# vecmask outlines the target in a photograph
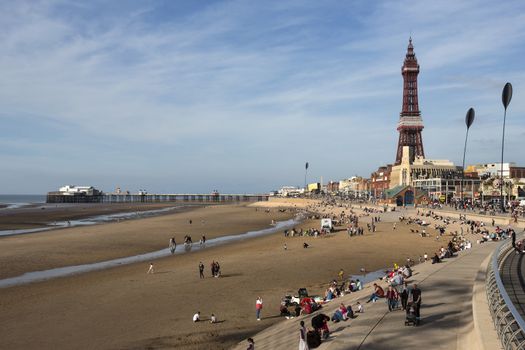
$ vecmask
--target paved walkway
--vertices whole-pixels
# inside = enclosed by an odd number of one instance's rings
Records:
[[[465,339],[472,328],[473,321],[472,310],[472,288],[478,270],[482,262],[495,249],[495,244],[488,244],[452,259],[443,265],[425,266],[414,279],[417,280],[423,292],[423,302],[421,310],[422,324],[416,329],[404,326],[405,315],[402,311],[389,313],[384,305],[377,305],[385,311],[371,330],[363,338],[362,333],[352,335],[353,329],[345,329],[342,333],[347,334],[347,339],[334,339],[333,344],[327,343],[324,349],[423,349],[427,348],[438,349],[466,349],[474,347],[463,346]]]
[[[525,283],[523,274],[525,270],[525,255],[512,252],[506,257],[502,265],[501,277],[505,288],[512,302],[522,317],[525,318]]]
[[[475,246],[472,250],[460,253],[456,258],[447,259],[444,263],[433,265],[429,263],[417,265],[412,281],[417,282],[422,290],[422,306],[421,311],[422,321],[420,327],[404,326],[405,315],[403,311],[388,312],[385,302],[365,304],[365,313],[352,320],[338,323],[329,323],[333,335],[318,348],[335,350],[342,349],[447,349],[478,349],[472,342],[471,332],[474,328],[474,322],[472,308],[473,286],[482,262],[487,258],[496,247],[496,243],[487,243]],[[254,337],[257,349],[297,349],[299,334],[299,321],[304,320],[309,327],[312,314],[281,322],[261,332]],[[322,312],[330,316],[341,302],[353,305],[358,300],[364,304],[371,292],[371,286],[367,286],[364,290],[335,300],[327,305]],[[494,334],[488,338],[498,337],[490,325],[491,321],[486,315],[483,320],[476,320],[487,324],[480,329]],[[235,349],[246,349],[245,341]]]

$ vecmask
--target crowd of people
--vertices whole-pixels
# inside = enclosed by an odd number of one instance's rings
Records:
[[[364,311],[364,306],[359,302],[352,305],[339,301],[340,297],[363,289],[362,281],[354,278],[343,278],[345,272],[341,269],[338,275],[339,279],[332,280],[319,299],[307,296],[302,297],[296,305],[283,300],[279,307],[279,314],[284,317],[291,318],[318,312],[312,319],[312,330],[308,330],[304,322],[300,322],[299,337],[300,349],[308,349],[308,343],[315,338],[323,339],[330,335],[329,322],[344,322],[355,318],[356,314]],[[502,229],[492,221],[492,230],[483,221],[468,220],[464,214],[457,220],[438,214],[431,210],[419,209],[416,217],[400,216],[397,224],[418,225],[417,232],[423,237],[427,236],[426,229],[432,227],[437,233],[436,239],[442,239],[447,232],[452,238],[429,258],[427,253],[419,257],[420,263],[430,260],[433,263],[438,263],[445,259],[452,258],[459,251],[472,248],[472,244],[465,234],[479,235],[479,242],[504,239],[513,236],[513,245],[517,251],[523,252],[525,248],[525,241],[515,242],[515,233],[511,228]],[[382,287],[379,281],[373,284],[373,291],[367,302],[376,303],[383,299],[389,312],[400,310],[406,311],[407,321],[411,316],[417,324],[421,318],[420,314],[422,295],[421,289],[414,283],[410,282],[413,272],[414,261],[408,257],[406,263],[399,266],[395,265],[382,280],[386,283],[386,287]],[[377,223],[381,222],[381,215],[386,209],[370,208],[360,208],[360,214],[348,205],[336,215],[327,210],[331,205],[336,207],[337,203],[325,203],[308,209],[308,216],[318,218],[328,218],[339,225],[345,225],[349,236],[364,235],[363,223],[367,217],[366,229],[370,232],[375,232]],[[323,230],[314,228],[284,230],[284,237],[307,236],[315,237],[324,234]],[[327,303],[335,299],[338,306],[329,316],[319,311]],[[255,304],[255,317],[259,322],[262,318],[263,303],[261,297],[257,297]],[[218,278],[221,274],[219,262],[213,261],[211,265],[211,275]],[[204,264],[199,262],[199,277],[204,279]],[[249,338],[249,348],[254,350],[254,340]],[[176,246],[174,238],[170,242],[170,249]],[[454,231],[450,229],[451,225],[457,225],[459,230]],[[392,230],[396,231],[396,223],[393,223]],[[197,313],[197,322],[200,320],[200,313]],[[187,236],[184,241],[188,238],[191,245],[191,237]],[[311,214],[315,209],[317,214]],[[284,250],[288,250],[285,243]]]
[[[498,203],[486,202],[482,203],[478,201],[472,202],[468,201],[462,202],[458,200],[451,199],[450,203],[433,202],[426,205],[427,208],[436,209],[452,209],[458,211],[464,211],[473,212],[484,215],[486,214],[494,216],[498,213],[501,213],[501,207]],[[525,217],[525,206],[521,205],[519,201],[510,201],[506,203],[505,208],[506,213],[516,222],[519,217]]]
[[[454,256],[460,251],[472,248],[472,244],[466,234],[478,234],[482,236],[487,229],[486,224],[481,221],[468,220],[463,216],[458,220],[453,219],[439,215],[431,211],[418,212],[416,218],[399,217],[402,223],[420,225],[422,236],[427,236],[425,228],[432,225],[437,232],[436,239],[442,239],[447,232],[451,238],[446,245],[440,247],[430,259],[427,253],[419,257],[419,262],[422,263],[430,260],[435,263]],[[389,311],[403,310],[406,314],[406,322],[420,323],[421,317],[422,292],[416,283],[409,282],[413,274],[414,261],[408,257],[405,265],[395,265],[382,280],[388,284],[385,290],[378,282],[373,284],[373,292],[367,302],[376,302],[383,298]],[[353,318],[356,312],[361,312],[365,310],[359,302],[355,305],[348,305],[339,301],[339,306],[330,317],[321,312],[312,318],[312,330],[307,329],[304,321],[300,321],[299,338],[299,349],[308,349],[308,345],[329,336],[329,322],[342,322]],[[305,298],[303,303],[295,311],[295,315],[308,314],[322,308],[322,304],[342,296],[346,293],[363,289],[360,281],[346,280],[339,284],[336,280],[333,280],[325,291],[323,302],[318,304],[311,298]],[[338,218],[343,222],[349,222],[348,233],[353,235],[357,234],[359,218],[350,216]],[[511,229],[504,230],[494,225],[494,221],[492,221],[493,232],[499,240],[512,236],[515,241],[515,232]],[[525,250],[525,240],[513,243],[516,249],[521,252]],[[281,315],[289,317],[293,314],[282,303],[281,308]],[[373,225],[381,219],[373,217],[368,230],[373,230]],[[452,224],[459,225],[460,232],[449,229]],[[342,268],[339,273],[340,282],[344,273]],[[397,229],[394,222],[393,230]]]
[[[388,272],[383,281],[387,283],[386,291],[377,283],[373,283],[373,292],[367,302],[376,302],[381,299],[385,299],[388,311],[405,310],[407,319],[413,316],[414,322],[419,323],[422,294],[417,284],[408,285],[407,279],[412,276],[412,267],[408,264],[401,267],[396,264],[394,269]],[[364,307],[358,300],[353,306],[339,301],[338,306],[333,312],[331,317],[321,312],[311,318],[311,331],[307,328],[304,321],[300,321],[299,336],[299,349],[307,349],[319,346],[323,339],[327,339],[330,335],[329,322],[337,323],[354,319],[358,313],[364,313]],[[343,291],[354,292],[362,289],[362,283],[358,280],[350,279],[339,285],[336,280],[331,281],[322,301],[323,304],[344,295]],[[317,302],[311,297],[304,297],[296,307],[295,316],[309,314],[322,308],[322,304]],[[293,318],[293,314],[288,309],[284,300],[281,304],[280,315],[289,318]]]
[[[324,230],[313,228],[308,228],[303,230],[302,228],[298,229],[293,228],[289,230],[287,229],[284,230],[284,237],[317,237],[325,234],[328,233]]]

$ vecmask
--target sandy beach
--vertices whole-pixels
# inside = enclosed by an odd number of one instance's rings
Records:
[[[328,282],[335,277],[342,267],[347,274],[358,273],[362,266],[371,271],[389,266],[395,262],[402,263],[409,256],[414,259],[426,252],[430,253],[447,242],[437,242],[432,238],[422,238],[410,231],[410,225],[399,225],[395,232],[389,219],[396,220],[399,213],[385,214],[375,233],[365,232],[365,236],[349,237],[344,230],[325,238],[303,237],[286,237],[279,233],[155,261],[156,274],[146,276],[147,264],[140,263],[22,286],[0,289],[0,349],[27,349],[38,343],[40,348],[115,349],[226,349],[269,325],[281,320],[278,316],[280,298],[287,292],[296,292],[299,287],[307,287],[311,293],[322,293]],[[97,227],[114,236],[105,241],[102,234],[94,232],[89,251],[95,250],[99,253],[87,254],[89,260],[115,255],[119,245],[125,247],[119,254],[124,254],[165,245],[172,232],[166,232],[155,225],[174,225],[167,216]],[[38,242],[52,259],[44,259],[45,254],[24,264],[19,257],[23,249],[13,253],[16,243],[3,239],[0,244],[9,243],[9,248],[1,250],[2,273],[6,276],[33,269],[42,262],[48,266],[60,263],[61,259],[69,262],[74,261],[67,247],[79,243],[85,233],[78,232],[74,239],[62,235],[65,229],[46,234],[52,243]],[[260,217],[261,223],[277,214],[275,203],[270,202],[271,214],[250,207],[235,213],[216,213],[217,217],[228,217],[227,221],[206,232],[210,236],[232,231],[230,224],[236,215],[252,223]],[[265,302],[262,322],[255,321],[254,302],[259,294]],[[193,313],[201,311],[204,320],[213,312],[221,323],[202,322],[194,324],[191,320]],[[210,277],[210,262],[217,259],[221,264],[223,276],[219,278]],[[204,208],[191,212],[195,224],[199,223],[198,211],[209,211],[209,215],[228,208]],[[201,260],[205,265],[205,279],[198,279],[198,265]],[[309,220],[297,227],[319,227],[319,220]],[[63,240],[63,247],[58,252],[53,245]],[[102,248],[111,241],[116,242],[111,249]],[[191,229],[188,225],[178,228],[184,233]],[[304,241],[311,245],[308,249],[301,248]],[[29,235],[20,239],[40,239]],[[285,242],[289,250],[282,249]],[[144,225],[130,233],[138,225]],[[149,239],[143,238],[146,231]],[[21,246],[33,245],[25,242]]]

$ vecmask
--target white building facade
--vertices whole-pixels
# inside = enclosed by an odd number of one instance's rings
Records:
[[[63,195],[73,195],[77,194],[94,195],[94,193],[98,191],[92,186],[85,186],[65,185],[67,186],[60,187],[59,190]]]

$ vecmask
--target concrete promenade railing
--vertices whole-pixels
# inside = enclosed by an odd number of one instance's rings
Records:
[[[486,287],[489,308],[491,313],[495,328],[500,339],[503,349],[517,349],[525,349],[525,322],[512,302],[503,284],[501,276],[501,268],[504,261],[508,255],[513,253],[514,249],[510,240],[506,240],[500,244],[493,254],[487,270]]]

